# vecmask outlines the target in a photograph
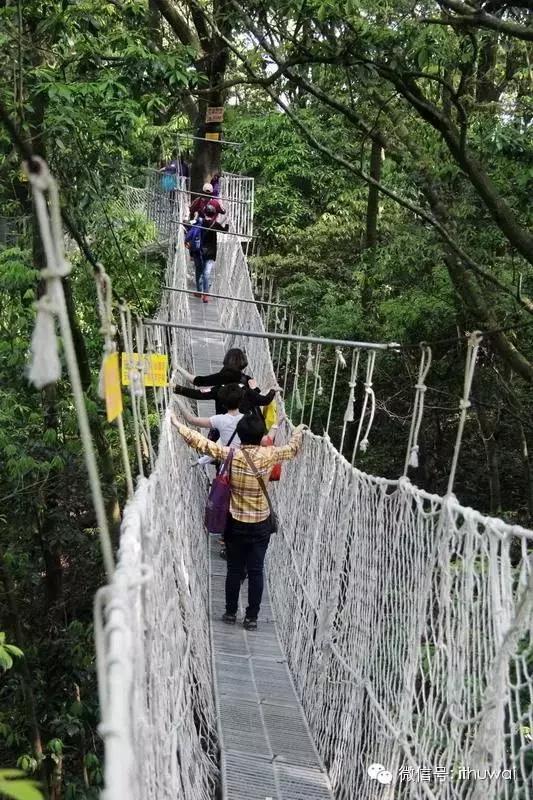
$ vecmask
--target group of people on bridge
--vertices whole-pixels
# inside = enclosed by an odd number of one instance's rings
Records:
[[[241,584],[248,575],[248,603],[243,623],[247,630],[256,630],[263,590],[263,566],[271,535],[276,531],[276,523],[268,493],[268,485],[278,464],[296,457],[301,444],[304,425],[296,428],[288,443],[282,446],[274,446],[277,424],[268,429],[261,408],[270,408],[279,389],[278,385],[263,395],[255,381],[243,371],[248,367],[245,354],[240,348],[232,348],[226,353],[221,371],[207,376],[194,376],[179,367],[181,374],[191,383],[192,387],[177,385],[173,390],[179,395],[199,400],[215,400],[215,415],[203,418],[194,416],[178,401],[178,407],[185,421],[196,427],[210,429],[207,437],[181,423],[174,412],[171,420],[187,444],[214,461],[217,469],[222,469],[229,462],[230,505],[224,532],[222,555],[227,558],[226,595],[226,609],[222,620],[235,625]]]
[[[221,177],[220,173],[216,173],[202,186],[202,192],[196,195],[189,208],[188,220],[183,223],[186,229],[185,245],[189,252],[195,269],[196,297],[201,298],[204,303],[208,303],[208,296],[211,285],[211,277],[217,255],[217,232],[228,233],[229,223],[221,224],[218,220],[218,216],[224,216],[226,212],[219,199]],[[190,153],[176,153],[170,161],[161,163],[158,171],[161,175],[161,187],[172,202],[177,200],[179,178],[190,178]]]
[[[193,200],[189,210],[189,221],[184,223],[186,228],[185,245],[189,252],[195,268],[196,291],[195,296],[201,298],[204,303],[208,303],[208,296],[211,285],[211,275],[217,258],[217,232],[227,233],[229,229],[228,222],[223,225],[218,222],[219,215],[225,215],[226,211],[218,200],[219,186],[219,176],[215,175],[211,180],[203,185],[202,193]]]

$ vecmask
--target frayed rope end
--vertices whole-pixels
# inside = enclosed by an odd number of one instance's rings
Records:
[[[36,388],[40,389],[50,384],[56,383],[61,378],[61,364],[58,352],[58,346],[55,327],[55,316],[47,298],[43,297],[38,304],[38,311],[34,330],[32,335],[30,364],[28,371],[28,379]]]

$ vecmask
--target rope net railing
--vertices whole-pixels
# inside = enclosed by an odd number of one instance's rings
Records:
[[[162,174],[154,168],[146,171],[143,187],[127,186],[121,197],[117,198],[116,205],[125,213],[134,213],[144,215],[155,224],[158,240],[163,241],[171,240],[177,233],[177,228],[188,216],[190,199],[189,190],[189,179],[182,176],[176,176],[176,185],[173,190],[162,191]],[[226,212],[224,219],[229,220],[232,230],[241,238],[249,242],[253,236],[253,222],[254,178],[230,173],[222,173],[220,186],[221,190],[222,204]]]
[[[444,498],[424,493],[403,477],[395,482],[374,477],[353,468],[326,438],[308,435],[302,456],[285,470],[282,480],[272,488],[281,520],[280,533],[269,553],[270,591],[279,633],[316,742],[328,769],[339,800],[380,796],[380,780],[368,774],[368,766],[378,763],[391,773],[396,797],[473,798],[489,797],[526,798],[533,797],[533,568],[533,533],[460,506],[451,493]],[[253,293],[242,249],[228,242],[217,266],[217,288],[246,299]],[[276,379],[268,341],[258,338],[236,339],[229,335],[225,346],[244,346],[258,384],[268,387]],[[261,331],[264,322],[256,305],[226,302],[222,307],[222,328]],[[428,354],[423,352],[417,397],[428,369]],[[413,453],[413,431],[407,451]]]
[[[269,550],[268,576],[277,629],[309,724],[339,800],[397,798],[530,800],[533,796],[533,533],[461,506],[451,492],[461,437],[459,432],[447,495],[443,498],[417,489],[405,475],[393,481],[365,474],[343,457],[328,436],[306,433],[298,459],[283,466],[282,480],[271,488],[281,524]],[[168,415],[169,388],[146,388],[141,367],[130,370],[129,389],[140,479],[125,509],[117,564],[106,561],[110,581],[97,595],[95,621],[100,699],[105,753],[105,800],[215,799],[219,780],[216,702],[213,693],[208,611],[208,554],[203,519],[207,482],[195,459],[171,431]],[[220,327],[227,332],[225,346],[245,346],[252,373],[262,388],[284,383],[288,389],[284,402],[278,400],[282,442],[303,413],[293,400],[300,380],[305,422],[311,417],[326,383],[326,411],[347,398],[336,392],[339,371],[346,371],[348,398],[341,435],[357,430],[352,462],[370,433],[374,392],[372,378],[375,360],[395,345],[325,346],[300,339],[265,339],[264,318],[254,303],[220,300]],[[123,337],[128,353],[167,353],[172,371],[179,365],[192,370],[191,336],[184,326],[190,325],[188,294],[165,290],[155,324],[146,324],[121,307]],[[52,246],[60,241],[58,195],[52,193],[52,232],[47,225],[42,183],[33,179],[49,254],[48,289],[40,308],[40,336],[34,337],[32,380],[42,386],[52,376],[40,374],[44,338],[50,343],[49,316],[55,312],[65,325],[60,279],[69,271],[61,252]],[[220,237],[214,291],[233,297],[253,299],[252,287],[242,247],[236,236]],[[180,225],[172,228],[164,285],[186,289],[188,268]],[[415,415],[407,444],[406,468],[416,450],[423,409],[424,382],[431,358],[423,351],[415,397]],[[106,353],[113,353],[109,282],[99,275],[99,297]],[[470,340],[459,428],[465,423],[479,336]],[[358,420],[353,417],[353,395],[359,366],[367,402]],[[81,412],[83,446],[90,447]],[[97,487],[92,485],[96,508],[102,507]],[[79,393],[67,351],[77,401]],[[57,380],[60,368],[56,356],[53,378]]]

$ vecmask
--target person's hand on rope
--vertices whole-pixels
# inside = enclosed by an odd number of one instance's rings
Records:
[[[177,427],[181,424],[175,412],[171,410],[170,415],[171,424],[172,424],[176,427]]]
[[[174,374],[177,372],[181,374],[189,383],[193,384],[195,376],[190,373],[182,367],[180,365],[176,365],[174,372]]]
[[[249,382],[248,380],[248,387],[253,390],[257,389],[258,387],[257,381],[253,378],[250,378]]]

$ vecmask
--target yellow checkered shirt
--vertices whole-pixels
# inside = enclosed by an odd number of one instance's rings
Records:
[[[251,523],[264,521],[270,514],[268,503],[257,478],[239,450],[235,450],[233,457],[231,471],[231,493],[230,512],[233,518],[242,522]],[[270,474],[274,465],[279,462],[291,460],[296,456],[302,441],[302,432],[293,433],[288,443],[283,446],[271,446],[267,447],[251,445],[244,446],[267,487]],[[222,461],[228,456],[230,449],[209,440],[198,432],[179,423],[177,430],[188,444],[199,452],[209,455]]]

